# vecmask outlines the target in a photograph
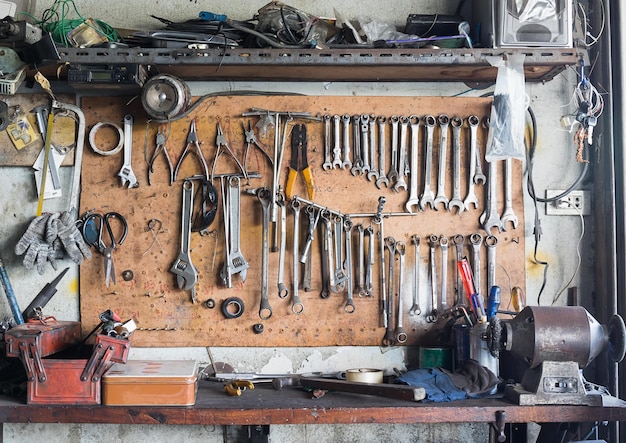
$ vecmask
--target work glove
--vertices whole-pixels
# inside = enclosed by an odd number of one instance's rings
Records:
[[[37,270],[40,275],[44,273],[46,263],[48,260],[54,269],[57,269],[55,252],[52,243],[47,242],[46,235],[47,225],[51,214],[44,214],[32,220],[26,231],[15,246],[15,254],[20,255],[24,254],[23,263],[26,269],[31,269],[37,262]]]
[[[47,235],[48,240],[54,239],[53,242],[58,239],[69,256],[77,264],[81,264],[83,260],[83,256],[90,260],[92,255],[88,246],[87,246],[81,233],[77,228],[73,214],[69,211],[65,211],[57,217],[51,219],[48,224]]]

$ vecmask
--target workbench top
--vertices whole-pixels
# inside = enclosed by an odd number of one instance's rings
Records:
[[[0,423],[77,423],[219,425],[307,424],[406,423],[427,423],[494,422],[496,411],[505,411],[507,423],[554,422],[626,421],[626,402],[615,398],[608,398],[604,407],[570,406],[557,405],[543,406],[518,406],[505,399],[494,398],[458,401],[446,403],[424,403],[345,393],[330,392],[320,399],[311,399],[311,393],[295,388],[288,388],[282,391],[273,390],[269,384],[256,384],[256,389],[244,391],[240,397],[231,397],[224,393],[221,382],[200,381],[198,390],[196,404],[188,407],[110,406],[27,405],[17,400],[0,396]]]

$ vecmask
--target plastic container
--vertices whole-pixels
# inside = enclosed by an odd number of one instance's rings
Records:
[[[167,406],[189,406],[195,404],[198,376],[198,361],[186,360],[175,361],[169,360],[150,361],[146,360],[132,360],[124,364],[114,364],[102,378],[102,404],[109,405],[148,406],[152,405]]]

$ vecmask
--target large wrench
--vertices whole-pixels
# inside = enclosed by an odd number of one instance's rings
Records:
[[[391,137],[391,167],[388,176],[389,182],[394,184],[398,181],[399,177],[398,152],[398,133],[399,117],[396,115],[394,115],[390,118],[392,130]]]
[[[409,316],[419,316],[421,313],[421,309],[419,303],[420,267],[420,235],[412,235],[411,240],[414,246],[415,256],[414,273],[413,296],[413,302],[412,306],[409,311]]]
[[[498,238],[492,235],[486,235],[484,242],[487,249],[487,292],[488,294],[492,287],[496,285],[495,277],[496,267],[496,247],[498,243]]]
[[[440,238],[440,246],[442,253],[441,283],[441,301],[440,306],[442,311],[445,311],[447,308],[447,284],[448,262],[448,250],[449,240],[445,235]]]
[[[367,174],[370,170],[370,152],[369,129],[369,115],[363,113],[360,117],[361,144],[361,155],[363,164],[362,169],[363,174]]]
[[[336,216],[334,220],[334,233],[335,255],[335,282],[337,289],[343,291],[347,277],[344,270],[345,264],[343,260],[343,222],[342,217]]]
[[[483,226],[483,229],[489,234],[492,228],[497,228],[498,232],[502,232],[503,225],[498,212],[497,191],[497,187],[498,177],[497,179],[498,166],[497,161],[495,159],[489,163],[489,174],[487,192],[487,201],[485,210],[480,216],[479,220]]]
[[[460,117],[456,116],[451,119],[453,139],[453,191],[452,198],[449,203],[449,209],[456,207],[459,215],[465,210],[464,202],[461,199],[460,183],[461,169],[461,163],[460,159],[461,155],[461,132],[463,121]]]
[[[286,244],[286,215],[287,209],[281,193],[279,198],[277,195],[276,205],[280,208],[280,224],[281,228],[280,237],[279,262],[278,275],[277,281],[278,293],[279,298],[285,298],[288,296],[289,292],[284,282],[284,268]]]
[[[439,236],[432,234],[429,238],[430,260],[431,291],[431,313],[427,317],[427,321],[430,323],[436,322],[439,314],[437,307],[438,303],[437,296],[437,284],[436,261],[436,256],[435,254],[437,245],[439,244]]]
[[[507,222],[511,222],[515,230],[518,224],[518,219],[513,209],[512,198],[512,165],[513,159],[508,157],[505,161],[505,206],[504,211],[501,217],[501,221],[503,226],[503,230],[505,230],[506,224]]]
[[[342,164],[341,154],[340,133],[340,129],[341,117],[338,115],[334,115],[333,118],[334,140],[333,155],[332,168],[342,168],[343,162]]]
[[[299,258],[299,243],[300,231],[299,227],[300,209],[300,202],[295,199],[291,201],[291,205],[294,215],[293,240],[293,280],[292,303],[292,312],[296,314],[303,313],[304,307],[299,296],[299,286],[300,282],[299,269],[300,265]]]
[[[375,184],[379,190],[383,185],[388,188],[389,184],[389,180],[386,175],[386,154],[385,150],[386,146],[386,121],[387,121],[385,116],[379,116],[376,120],[378,127],[378,135],[379,157],[379,172],[378,177]]]
[[[400,116],[400,136],[399,157],[398,162],[399,172],[398,179],[393,188],[394,191],[397,192],[401,189],[405,191],[407,190],[407,184],[405,180],[405,173],[404,175],[407,150],[407,137],[409,121],[408,117],[404,116]]]
[[[331,147],[332,131],[331,126],[331,117],[329,114],[325,114],[323,118],[325,126],[324,151],[324,162],[322,165],[324,172],[333,168],[332,160]]]
[[[369,117],[369,131],[370,153],[370,169],[367,175],[368,181],[377,180],[379,177],[379,172],[376,166],[376,116],[372,114]]]
[[[343,227],[345,234],[346,256],[345,264],[347,271],[346,270],[347,282],[347,300],[344,309],[346,313],[354,313],[355,307],[353,300],[353,289],[352,266],[352,244],[351,242],[353,222],[348,218],[344,218]]]
[[[317,227],[319,220],[321,212],[318,211],[317,216],[315,216],[315,209],[312,205],[308,205],[305,209],[305,212],[308,218],[308,223],[307,238],[302,252],[300,256],[299,261],[304,264],[308,261],[309,254],[311,246],[315,236],[315,231]]]
[[[409,198],[405,204],[405,208],[407,212],[413,213],[413,207],[419,208],[418,185],[418,152],[419,118],[415,115],[408,116],[411,129],[410,163],[410,177]]]
[[[321,229],[322,255],[321,261],[322,273],[322,289],[319,296],[324,299],[328,298],[330,295],[330,290],[337,291],[334,282],[334,270],[332,252],[332,233],[330,229],[330,213],[326,210],[321,210],[320,215],[323,221]]]
[[[397,318],[395,332],[395,338],[397,343],[405,343],[408,337],[403,328],[403,319],[404,311],[403,313],[404,284],[405,262],[405,258],[406,246],[405,242],[400,241],[396,243],[396,253],[400,256],[399,264],[400,268],[399,275],[398,302]]]
[[[473,250],[473,278],[476,292],[479,294],[482,294],[481,287],[481,269],[480,254],[480,250],[483,240],[482,235],[478,233],[474,233],[470,235],[470,242],[472,246]]]
[[[229,232],[231,241],[229,255],[230,271],[232,275],[239,274],[243,282],[245,282],[249,265],[245,259],[241,251],[240,234],[240,178],[236,176],[229,177],[229,209],[230,213],[229,218],[230,224],[230,228]]]
[[[477,157],[476,153],[477,147],[477,135],[476,133],[479,122],[479,118],[475,115],[470,115],[467,120],[470,130],[470,149],[469,158],[470,162],[469,167],[469,172],[467,181],[468,189],[467,195],[464,201],[465,208],[469,210],[470,205],[474,205],[475,210],[478,206],[479,202],[474,189],[474,185],[476,181],[476,173]]]
[[[353,156],[354,160],[352,164],[352,168],[350,170],[353,176],[359,176],[365,172],[363,169],[364,164],[362,156],[361,146],[360,139],[360,115],[355,115],[352,117],[353,133],[354,152]]]
[[[126,186],[127,182],[129,188],[134,188],[139,186],[131,165],[132,161],[132,142],[133,120],[133,115],[124,115],[124,140],[123,153],[124,159],[123,164],[118,174],[121,179],[122,186]]]
[[[349,126],[351,117],[347,114],[343,114],[341,118],[342,123],[343,145],[343,161],[341,167],[343,169],[349,169],[352,167],[351,154],[351,150]]]
[[[368,246],[368,250],[366,266],[365,273],[365,295],[369,297],[373,296],[373,270],[375,254],[375,245],[374,232],[373,228],[370,226],[364,230],[369,239]]]
[[[448,210],[448,199],[445,193],[445,186],[447,170],[447,147],[448,129],[450,121],[448,115],[443,114],[438,117],[438,121],[440,128],[440,137],[439,156],[438,173],[437,194],[434,200],[433,206],[436,211],[438,205],[442,202],[444,206],[444,209]]]
[[[393,289],[395,256],[396,250],[396,241],[391,237],[387,237],[385,240],[385,246],[388,251],[388,260],[389,258],[388,271],[389,280],[388,282],[387,305],[387,311],[386,332],[382,342],[384,346],[389,346],[393,344],[395,340],[393,324],[393,301],[394,293]]]
[[[426,143],[424,181],[424,189],[420,201],[420,206],[422,210],[425,210],[427,205],[430,205],[431,209],[434,209],[434,195],[431,186],[431,177],[433,149],[433,138],[435,122],[435,118],[431,115],[424,116],[424,124],[426,128]]]
[[[458,264],[463,258],[463,247],[465,239],[462,234],[457,234],[451,237],[456,249],[456,267],[455,265],[456,273],[456,295],[455,306],[463,304],[463,290],[462,277],[460,271],[459,273]]]
[[[180,253],[169,270],[177,276],[177,284],[179,289],[190,290],[192,302],[195,303],[196,299],[195,287],[198,280],[198,272],[191,260],[190,253],[191,222],[193,211],[194,184],[190,179],[183,182],[182,203],[181,243]]]
[[[262,265],[261,288],[261,299],[259,311],[259,317],[263,320],[269,319],[272,315],[272,310],[269,301],[268,281],[269,279],[269,235],[270,213],[270,204],[272,200],[271,190],[265,188],[261,188],[256,191],[256,195],[262,206]]]
[[[358,250],[357,265],[357,291],[360,297],[366,295],[365,282],[365,249],[364,245],[365,239],[364,229],[363,225],[359,223],[356,226],[358,237],[357,252]]]

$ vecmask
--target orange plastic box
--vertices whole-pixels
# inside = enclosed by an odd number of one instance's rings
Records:
[[[170,360],[151,361],[145,360],[131,360],[124,364],[114,364],[104,375],[102,379],[102,404],[107,405],[117,405],[140,406],[154,405],[169,406],[189,406],[195,404],[198,376],[198,362],[191,360],[174,361]]]

